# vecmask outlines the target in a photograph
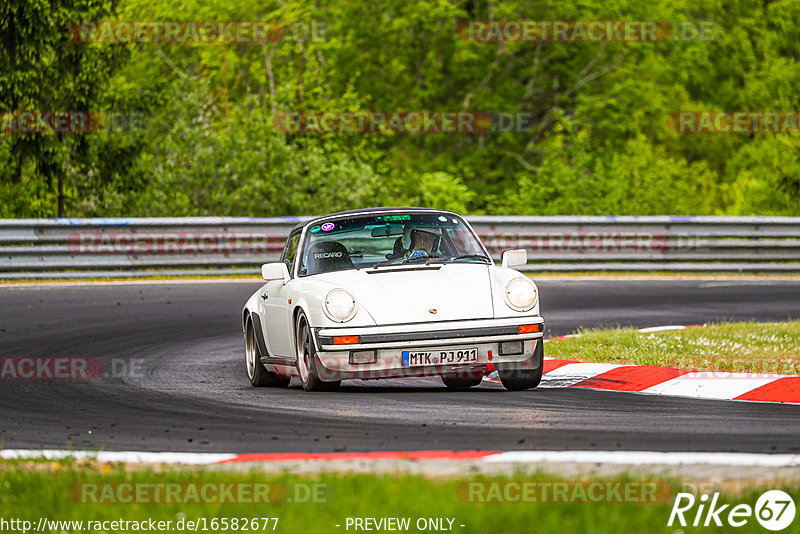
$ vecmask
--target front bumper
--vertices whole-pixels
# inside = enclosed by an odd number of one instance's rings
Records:
[[[313,329],[313,336],[319,362],[322,367],[319,371],[323,379],[333,380],[355,378],[372,379],[429,376],[434,375],[463,376],[477,376],[485,374],[498,364],[528,361],[532,357],[537,344],[543,338],[544,322],[541,316],[500,319],[457,321],[368,327],[318,328]],[[477,358],[462,363],[437,361],[437,353],[476,348]],[[432,353],[432,360],[426,360],[426,365],[403,365],[403,351],[424,351]],[[351,363],[351,352],[365,353],[373,351],[376,359],[373,363]],[[511,354],[501,354],[501,343],[522,341],[522,351]],[[343,345],[334,343],[334,337],[358,336],[358,343]],[[536,332],[520,333],[517,328],[522,325],[539,325]]]

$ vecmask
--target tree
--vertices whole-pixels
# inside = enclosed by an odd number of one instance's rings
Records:
[[[50,112],[84,112],[100,114],[104,100],[103,91],[113,72],[129,56],[124,46],[91,45],[75,42],[70,38],[70,24],[108,18],[114,5],[100,0],[6,0],[0,4],[0,108],[7,120],[25,111],[40,115]],[[4,196],[9,197],[20,191],[27,191],[28,206],[20,206],[22,213],[39,216],[56,213],[60,217],[66,216],[68,189],[77,189],[82,178],[95,163],[108,157],[107,152],[92,149],[93,140],[86,135],[63,132],[49,133],[12,133],[0,139],[0,153],[7,158],[8,164],[3,166],[1,176]],[[41,195],[48,199],[55,197],[56,207],[42,205]]]

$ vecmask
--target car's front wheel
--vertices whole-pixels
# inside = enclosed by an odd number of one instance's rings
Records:
[[[340,385],[342,381],[325,381],[321,380],[318,368],[319,364],[314,344],[311,339],[310,328],[304,313],[300,312],[298,316],[296,324],[297,372],[301,380],[302,386],[305,391],[331,391],[337,389]]]
[[[505,364],[497,364],[496,368],[501,382],[507,390],[516,391],[534,388],[539,385],[542,377],[543,369],[543,339],[536,340],[536,346],[533,356],[529,359],[525,361]]]
[[[260,360],[261,356],[255,337],[254,327],[252,321],[248,319],[246,326],[245,339],[246,364],[248,377],[252,386],[257,387],[287,387],[290,381],[289,377],[280,377],[269,371],[263,365]]]

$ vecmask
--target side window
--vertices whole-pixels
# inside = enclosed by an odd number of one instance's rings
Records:
[[[284,251],[283,257],[283,261],[286,265],[291,275],[292,271],[292,267],[295,259],[300,238],[300,234],[296,233],[289,237],[286,244]]]

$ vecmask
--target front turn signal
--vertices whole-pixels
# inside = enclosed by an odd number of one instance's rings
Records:
[[[359,336],[334,336],[333,341],[334,345],[339,345],[358,344],[360,340],[359,341]]]

